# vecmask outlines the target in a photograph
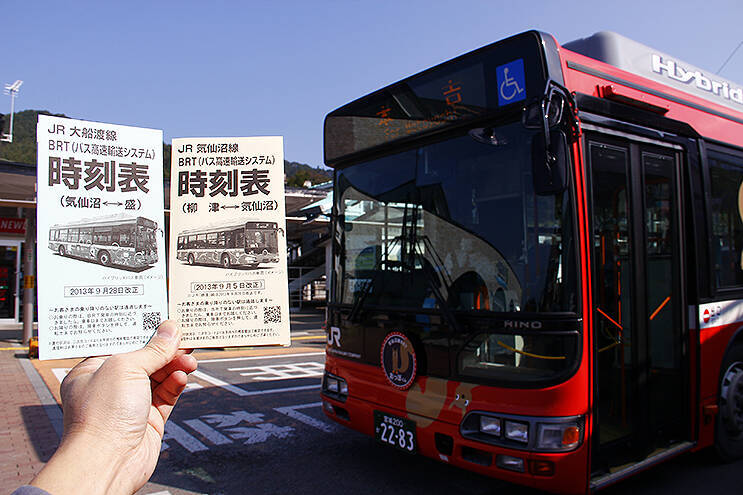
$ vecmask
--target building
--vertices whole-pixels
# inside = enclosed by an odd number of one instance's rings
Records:
[[[36,193],[36,166],[8,161],[0,159],[0,325],[12,328],[19,327],[23,318],[24,258],[27,241],[35,243]],[[309,302],[324,303],[325,250],[320,241],[328,236],[329,218],[307,209],[326,199],[332,187],[330,183],[310,188],[286,188],[286,231],[290,285],[290,299],[295,306]],[[169,183],[167,179],[164,183],[164,194],[166,233],[169,228]],[[169,236],[166,234],[166,252],[169,245]],[[25,279],[26,283],[31,283],[34,279]],[[35,262],[35,253],[31,259]]]

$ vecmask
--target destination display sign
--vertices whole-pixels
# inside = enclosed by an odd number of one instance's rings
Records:
[[[445,127],[476,119],[510,108],[519,108],[532,98],[543,95],[546,82],[547,71],[539,33],[528,32],[485,47],[425,71],[357,100],[330,113],[325,119],[325,161],[327,165],[334,165],[350,155],[385,144],[439,130]]]

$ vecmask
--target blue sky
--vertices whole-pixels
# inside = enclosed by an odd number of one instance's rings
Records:
[[[603,30],[613,30],[714,73],[742,40],[743,1],[737,0],[677,0],[574,1],[500,0],[480,1],[298,1],[212,1],[40,2],[4,1],[0,7],[1,25],[0,84],[24,80],[15,109],[43,109],[81,119],[163,129],[167,143],[174,137],[284,135],[286,160],[322,165],[322,125],[325,114],[344,103],[428,67],[507,36],[530,29],[549,31],[561,44]],[[743,47],[719,75],[743,84]],[[10,98],[0,95],[0,114],[9,112]]]

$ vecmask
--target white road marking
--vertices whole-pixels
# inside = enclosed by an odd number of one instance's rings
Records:
[[[326,352],[314,352],[310,353],[282,354],[278,355],[252,356],[229,358],[220,358],[214,359],[198,360],[199,363],[208,363],[225,362],[244,361],[270,359],[291,358],[295,357],[318,356],[324,356]]]
[[[238,427],[227,430],[233,439],[245,439],[245,444],[247,445],[264,442],[270,438],[275,437],[279,439],[287,438],[293,434],[294,428],[290,427],[284,427],[278,426],[272,423],[264,423],[251,427]]]
[[[52,372],[58,380],[61,383],[64,379],[71,369],[72,368],[52,368]]]
[[[249,394],[249,392],[243,389],[230,384],[219,379],[206,374],[200,371],[196,370],[191,373],[191,375],[197,378],[222,388],[231,392],[239,396],[245,396]]]
[[[201,384],[194,382],[189,382],[188,384],[187,382],[185,389],[184,388],[184,393],[193,391],[204,388]]]
[[[303,386],[291,387],[276,389],[272,389],[253,391],[248,391],[230,384],[219,379],[211,376],[199,371],[194,371],[192,375],[207,382],[220,387],[239,396],[253,396],[287,392],[293,392],[314,389],[318,389],[322,386],[320,384]]]
[[[182,428],[172,421],[165,422],[165,430],[161,447],[161,451],[169,448],[169,446],[164,440],[174,440],[190,452],[205,451],[209,448],[197,439],[188,433]]]
[[[314,418],[308,415],[298,412],[298,409],[304,409],[317,407],[321,407],[322,402],[275,408],[277,412],[284,414],[296,420],[330,434],[337,429],[332,425]]]
[[[232,443],[232,441],[228,438],[198,419],[192,419],[190,420],[185,420],[184,423],[202,435],[213,444],[218,445],[222,445]]]
[[[324,364],[315,362],[304,362],[298,363],[254,367],[228,368],[228,371],[242,371],[239,375],[252,377],[257,381],[269,381],[304,378],[321,377],[324,371]]]

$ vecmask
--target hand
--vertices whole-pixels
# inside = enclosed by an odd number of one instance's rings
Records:
[[[57,495],[74,494],[130,494],[142,487],[153,473],[159,456],[165,423],[187,382],[187,374],[195,370],[197,366],[196,359],[185,351],[178,351],[181,331],[173,321],[164,321],[148,344],[141,350],[113,356],[88,358],[72,369],[62,383],[61,393],[64,416],[64,433],[58,450],[31,484]]]

